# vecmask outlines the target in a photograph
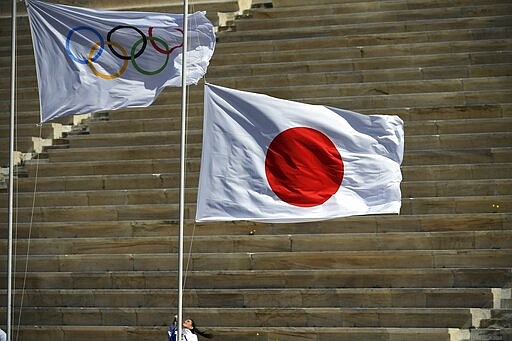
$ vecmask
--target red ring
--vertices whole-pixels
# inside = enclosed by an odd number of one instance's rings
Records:
[[[169,54],[173,52],[174,50],[183,46],[183,42],[181,45],[175,46],[169,50],[165,50],[160,48],[155,42],[154,40],[150,40],[150,42],[154,48],[154,49],[163,54]],[[148,34],[148,35],[151,39],[152,35],[153,27],[149,27]],[[184,34],[183,30],[179,28],[176,28],[176,30],[182,32],[180,33]]]

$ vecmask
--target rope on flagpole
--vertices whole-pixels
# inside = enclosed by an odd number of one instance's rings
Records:
[[[15,340],[18,340],[20,330],[22,314],[25,294],[29,260],[31,242],[31,238],[33,225],[35,208],[37,193],[38,177],[40,160],[37,156],[36,160],[34,181],[34,185],[32,195],[32,199],[31,214],[29,224],[29,228],[27,238],[27,242],[25,256],[25,263],[23,281],[21,287],[21,295],[20,299],[19,308],[16,337]],[[39,139],[43,138],[42,137],[42,128],[43,124],[38,124],[39,128]],[[17,255],[16,251],[14,255]]]

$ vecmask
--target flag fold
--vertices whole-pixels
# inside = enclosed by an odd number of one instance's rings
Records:
[[[181,79],[183,35],[183,15],[145,12],[113,11],[98,10],[47,3],[36,0],[26,0],[27,10],[29,18],[35,57],[40,99],[41,121],[45,122],[63,116],[87,113],[131,107],[144,107],[150,105],[166,86],[181,86]],[[215,36],[212,24],[206,17],[204,12],[197,12],[189,15],[187,61],[187,84],[196,84],[205,74],[215,47]]]
[[[280,99],[260,94],[235,90],[206,83],[204,99],[203,145],[196,216],[196,221],[226,221],[243,220],[284,223],[322,220],[354,215],[399,213],[401,205],[400,185],[402,178],[400,166],[403,158],[404,144],[403,121],[396,115],[364,115],[345,110],[319,105],[313,105]]]

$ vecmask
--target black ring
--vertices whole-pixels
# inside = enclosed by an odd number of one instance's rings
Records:
[[[133,29],[134,30],[138,32],[141,36],[143,40],[141,49],[140,50],[136,55],[135,53],[134,59],[138,57],[144,52],[147,45],[147,39],[144,33],[139,29],[133,26],[123,25],[122,25],[114,27],[108,34],[107,37],[107,41],[111,41],[111,35],[116,31],[120,29],[127,28]],[[125,60],[131,60],[131,56],[124,56],[116,52],[112,45],[107,45],[113,54],[119,58]]]

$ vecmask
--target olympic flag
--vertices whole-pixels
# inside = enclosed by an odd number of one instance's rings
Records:
[[[400,167],[403,158],[404,144],[403,121],[396,115],[364,115],[340,109],[318,105],[312,105],[206,84],[204,103],[205,110],[203,144],[196,217],[196,221],[214,221],[247,220],[267,222],[289,222],[312,221],[354,215],[390,213],[399,213],[401,202],[400,184],[402,179]]]
[[[41,123],[63,116],[79,114],[130,107],[144,107],[150,105],[166,86],[181,86],[182,51],[183,39],[183,15],[145,12],[105,11],[47,3],[36,0],[26,0],[27,10],[29,17],[36,62],[41,112]],[[215,47],[215,37],[213,26],[205,16],[205,12],[197,12],[189,16],[188,44],[187,59],[187,84],[196,84],[205,74]]]

